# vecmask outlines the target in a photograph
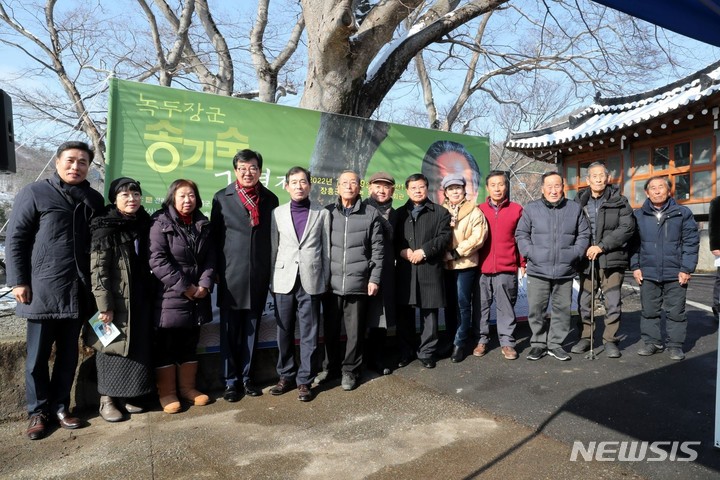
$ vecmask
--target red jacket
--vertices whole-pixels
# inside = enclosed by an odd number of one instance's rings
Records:
[[[523,211],[522,206],[516,203],[504,200],[497,211],[492,207],[489,197],[478,206],[486,218],[489,230],[487,238],[479,252],[480,271],[484,274],[507,273],[517,273],[519,266],[525,266],[525,259],[519,254],[515,237],[515,231]]]

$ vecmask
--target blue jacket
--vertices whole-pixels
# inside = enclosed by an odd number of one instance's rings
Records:
[[[516,238],[520,254],[527,259],[527,275],[555,280],[573,278],[577,273],[577,268],[589,245],[591,232],[588,221],[579,204],[564,198],[557,206],[552,206],[543,199],[531,202],[525,206],[516,230]]]
[[[634,211],[637,224],[637,235],[634,245],[630,262],[631,270],[641,269],[643,278],[657,282],[676,281],[680,272],[689,273],[694,272],[698,261],[699,241],[698,227],[690,210],[686,207],[677,204],[674,198],[669,198],[667,207],[658,218],[650,200],[646,200],[642,207]]]

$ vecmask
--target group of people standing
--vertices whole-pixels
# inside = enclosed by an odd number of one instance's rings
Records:
[[[97,309],[98,320],[116,326],[121,335],[105,346],[90,328],[82,332],[86,343],[95,348],[101,418],[113,422],[144,409],[135,399],[155,390],[165,413],[181,412],[183,400],[193,405],[206,405],[211,398],[196,389],[197,349],[201,325],[212,320],[210,293],[217,287],[225,401],[263,395],[250,376],[259,323],[269,290],[275,298],[279,380],[268,392],[277,396],[296,389],[300,402],[313,400],[312,384],[339,378],[344,391],[357,388],[364,364],[384,375],[417,359],[426,368],[433,368],[443,349],[439,346],[438,315],[443,308],[453,363],[462,362],[469,353],[480,358],[490,350],[490,307],[494,302],[500,352],[507,360],[515,360],[515,308],[519,277],[526,273],[532,345],[526,359],[537,360],[548,354],[562,361],[571,359],[562,346],[570,331],[572,279],[580,274],[581,337],[571,353],[585,353],[592,344],[591,298],[601,289],[605,300],[604,351],[609,358],[619,358],[620,286],[628,266],[641,288],[643,356],[668,348],[672,359],[683,359],[685,289],[697,262],[698,229],[688,209],[673,201],[668,179],[654,176],[644,185],[649,199],[636,212],[610,184],[606,167],[598,162],[588,168],[588,187],[573,202],[565,198],[563,179],[556,171],[543,175],[542,198],[523,207],[509,200],[509,179],[504,171],[490,171],[486,178],[487,199],[478,206],[466,199],[466,178],[453,172],[442,178],[443,204],[428,199],[428,179],[420,172],[404,180],[408,200],[396,210],[392,205],[396,181],[390,173],[377,172],[369,180],[369,198],[361,199],[361,175],[344,170],[337,181],[338,201],[324,207],[310,201],[311,173],[303,167],[291,167],[284,179],[290,201],[280,206],[277,196],[259,183],[263,160],[259,152],[243,149],[232,158],[236,181],[215,194],[209,220],[200,210],[202,202],[196,183],[180,178],[171,184],[161,209],[150,216],[143,208],[140,182],[123,176],[108,186],[108,206],[86,180],[93,152],[84,142],[66,142],[57,151],[54,177],[25,186],[15,199],[6,241],[8,282],[18,303],[17,314],[28,319],[26,379],[30,439],[43,438],[53,415],[63,428],[79,428],[83,422],[69,413],[70,392],[77,363],[77,340],[82,327]],[[395,325],[399,361],[392,366],[385,348],[387,329]],[[661,308],[667,312],[667,345],[660,334]],[[53,343],[57,351],[51,377],[48,366]],[[299,330],[299,356],[295,350],[295,328]],[[319,344],[321,324],[325,341]]]

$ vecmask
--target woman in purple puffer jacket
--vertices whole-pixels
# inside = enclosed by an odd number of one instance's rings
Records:
[[[195,381],[197,370],[197,346],[201,325],[212,320],[210,295],[214,282],[215,255],[209,240],[210,230],[209,219],[198,209],[202,204],[197,185],[191,180],[178,179],[171,184],[162,209],[153,215],[150,233],[150,267],[160,283],[155,303],[155,362],[158,393],[161,405],[166,413],[177,413],[182,409],[176,391],[176,379],[180,397],[195,405],[206,405],[210,398],[195,389]]]

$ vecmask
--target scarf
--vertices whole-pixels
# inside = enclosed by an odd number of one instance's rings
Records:
[[[383,203],[378,202],[378,201],[371,197],[365,201],[370,205],[376,208],[380,214],[385,220],[389,220],[390,211],[392,207],[393,200],[391,199]]]
[[[116,206],[111,204],[106,207],[106,211],[101,215],[93,219],[91,225],[92,239],[91,248],[95,251],[100,251],[121,245],[127,243],[133,243],[133,251],[136,251],[138,240],[144,243],[149,231],[150,221],[150,217],[142,206],[132,217],[121,214]]]
[[[250,214],[250,224],[252,227],[257,226],[260,222],[260,215],[259,206],[260,198],[257,186],[249,187],[241,187],[240,184],[236,180],[235,187],[241,201]]]
[[[448,201],[447,206],[451,215],[450,227],[453,228],[457,225],[459,212],[461,208],[466,201],[467,200],[463,200],[458,204],[453,204]]]
[[[103,207],[102,202],[97,203],[96,199],[89,195],[92,189],[89,182],[85,180],[79,184],[75,185],[68,184],[63,181],[57,172],[55,172],[53,178],[56,187],[75,205],[83,203],[87,206],[94,212],[101,211]]]
[[[179,223],[181,223],[185,225],[189,225],[191,224],[193,219],[192,217],[192,213],[187,215],[185,215],[179,212],[176,213],[178,213],[178,217]]]
[[[417,221],[418,218],[420,214],[426,207],[427,199],[426,201],[419,205],[417,205],[413,203],[412,206],[411,210],[411,214],[413,221]]]

